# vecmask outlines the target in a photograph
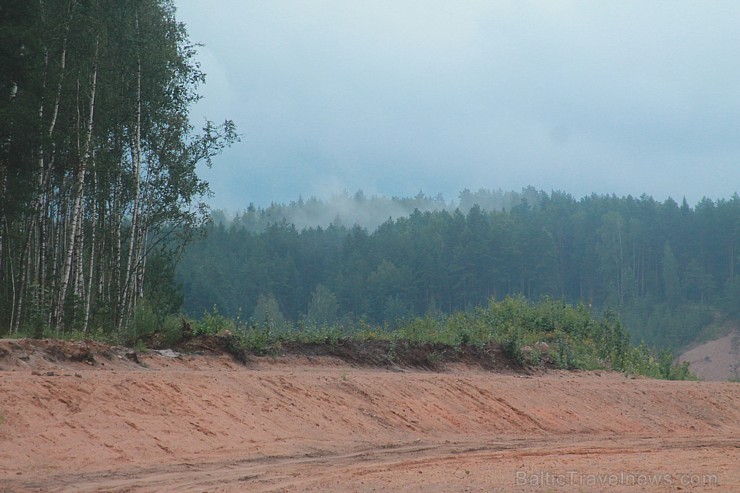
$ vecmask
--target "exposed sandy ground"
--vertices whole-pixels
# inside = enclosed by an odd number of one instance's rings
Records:
[[[127,350],[77,343],[55,350],[55,343],[0,341],[0,492],[71,491],[141,492],[146,491],[208,492],[266,491],[423,492],[740,491],[740,384],[725,382],[670,382],[628,378],[620,374],[551,372],[543,375],[500,374],[457,365],[440,374],[427,371],[393,371],[353,367],[332,358],[262,358],[244,366],[223,355],[169,357],[154,353],[141,358],[142,366],[126,357]]]
[[[732,378],[740,378],[740,332],[734,331],[729,334],[718,339],[707,342],[685,352],[678,358],[678,362],[689,361],[691,370],[704,380],[728,380]]]

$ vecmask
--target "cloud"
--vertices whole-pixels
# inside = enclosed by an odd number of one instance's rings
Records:
[[[599,193],[673,195],[697,201],[703,196],[728,196],[738,189],[740,148],[740,72],[732,49],[740,44],[740,32],[735,25],[740,9],[736,2],[640,1],[485,1],[379,0],[375,1],[329,0],[311,2],[223,0],[206,4],[192,0],[178,0],[179,16],[189,27],[193,39],[207,44],[201,55],[209,81],[196,113],[235,119],[244,135],[243,143],[223,156],[207,177],[216,191],[215,206],[237,209],[252,203],[288,202],[300,195],[336,193],[343,189],[390,195],[413,195],[420,190],[453,198],[462,188],[502,188],[518,190],[529,184],[545,189],[562,189],[577,195]]]

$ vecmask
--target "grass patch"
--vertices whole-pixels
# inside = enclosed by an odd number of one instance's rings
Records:
[[[326,354],[343,355],[350,350],[360,351],[368,345],[384,348],[382,356],[372,355],[371,360],[381,359],[388,364],[398,363],[401,357],[415,361],[426,367],[437,367],[445,361],[451,361],[466,351],[483,351],[495,344],[501,347],[505,356],[521,367],[528,368],[536,367],[591,370],[604,369],[664,379],[696,379],[686,364],[674,366],[671,351],[658,352],[642,344],[635,346],[630,343],[628,334],[615,314],[609,311],[597,319],[584,304],[572,305],[549,298],[535,304],[521,297],[510,297],[500,301],[491,300],[488,305],[472,311],[437,317],[413,317],[400,322],[394,328],[373,326],[361,320],[352,324],[312,325],[301,323],[292,329],[286,326],[274,327],[267,323],[260,326],[250,326],[218,316],[216,321],[212,315],[201,322],[202,326],[211,327],[210,331],[227,329],[235,350],[259,355],[279,353],[284,345],[310,345],[327,347]],[[418,354],[420,350],[427,351],[423,356]]]
[[[138,326],[137,332],[147,338],[146,345],[137,337],[139,347],[159,348],[184,343],[195,338],[209,338],[241,361],[246,362],[250,355],[278,355],[286,348],[305,351],[309,354],[335,356],[354,363],[386,366],[407,365],[434,369],[452,361],[474,361],[488,368],[507,368],[510,363],[519,368],[595,369],[605,369],[663,379],[697,379],[686,364],[673,365],[673,355],[667,350],[658,352],[644,344],[634,346],[616,314],[608,311],[598,318],[582,303],[575,305],[548,298],[534,304],[522,297],[508,297],[502,301],[492,300],[486,306],[445,316],[410,317],[392,326],[375,326],[361,319],[346,323],[323,324],[272,322],[269,318],[259,324],[225,317],[215,307],[198,320],[171,317],[162,324],[160,331],[148,332],[144,326]],[[84,334],[68,333],[66,338],[90,338],[102,340],[101,334],[95,331]]]

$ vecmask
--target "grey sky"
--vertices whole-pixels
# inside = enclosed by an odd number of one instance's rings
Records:
[[[211,202],[214,207],[240,210],[252,202],[259,205],[362,189],[367,194],[410,196],[420,191],[454,200],[463,188],[518,190],[528,185],[548,191],[561,189],[578,197],[592,193],[649,194],[658,199],[686,197],[693,206],[703,197],[730,197],[740,186],[740,2],[729,0],[704,1],[426,0],[175,0],[179,19],[187,25],[192,41],[204,43],[199,56],[208,81],[201,91],[205,98],[192,112],[197,122],[206,115],[213,120],[234,119],[244,140],[217,159],[213,170],[204,173],[216,195]]]

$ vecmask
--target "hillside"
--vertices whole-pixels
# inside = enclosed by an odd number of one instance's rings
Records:
[[[401,366],[390,370],[340,360],[336,357],[294,354],[281,357],[252,357],[245,366],[228,355],[202,347],[195,355],[162,350],[139,353],[129,349],[82,342],[0,340],[0,483],[5,491],[128,491],[232,492],[241,491],[618,491],[731,491],[740,488],[737,465],[740,454],[740,386],[731,383],[658,381],[605,372],[551,372],[533,375],[509,367],[491,371],[459,362],[433,372]]]
[[[734,331],[722,337],[699,345],[686,351],[677,358],[679,362],[688,362],[692,370],[696,375],[705,380],[713,380],[720,381],[740,378],[740,331]]]
[[[259,324],[268,319],[293,328],[301,323],[345,326],[359,320],[392,327],[409,318],[467,311],[510,296],[523,296],[532,301],[550,298],[589,305],[596,315],[608,310],[618,314],[635,342],[679,352],[695,342],[702,329],[718,317],[737,320],[740,303],[739,249],[740,225],[740,198],[704,200],[694,206],[668,199],[661,203],[650,197],[589,196],[577,199],[563,192],[548,193],[525,189],[518,195],[488,192],[461,194],[460,208],[451,210],[438,201],[423,198],[387,200],[356,195],[331,205],[312,200],[262,210],[250,209],[228,221],[224,216],[186,249],[175,275],[183,290],[151,289],[150,300],[181,300],[184,313],[197,318],[216,306],[221,314]],[[339,220],[329,223],[308,218],[339,217],[339,211],[356,213],[353,217],[385,217],[383,224],[366,228]],[[419,206],[405,215],[391,212],[391,204],[404,211]]]

